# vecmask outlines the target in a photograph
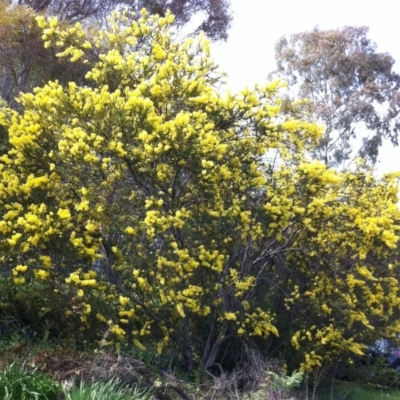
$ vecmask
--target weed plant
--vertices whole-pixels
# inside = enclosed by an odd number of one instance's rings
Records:
[[[280,375],[272,371],[268,371],[267,374],[266,382],[261,385],[258,391],[255,392],[250,395],[251,400],[278,399],[296,400],[292,397],[288,397],[291,395],[291,390],[299,387],[303,380],[303,374],[300,372],[294,372],[290,377],[283,373]]]

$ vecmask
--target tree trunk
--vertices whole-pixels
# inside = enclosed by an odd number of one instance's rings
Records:
[[[189,318],[186,316],[183,323],[184,323],[184,339],[182,347],[182,354],[184,361],[186,369],[188,372],[192,372],[194,368],[193,361],[192,347],[191,344],[190,337]]]

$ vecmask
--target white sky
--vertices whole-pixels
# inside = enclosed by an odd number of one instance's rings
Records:
[[[222,70],[228,73],[228,86],[233,92],[254,84],[265,82],[267,74],[275,69],[274,48],[277,41],[281,36],[311,30],[317,25],[322,29],[333,29],[348,25],[370,27],[369,38],[376,43],[380,52],[388,52],[394,59],[399,61],[395,65],[396,72],[400,73],[400,19],[396,1],[390,0],[369,1],[353,0],[277,0],[273,1],[263,0],[231,0],[234,18],[227,43],[212,44],[212,53]],[[400,170],[400,147],[393,148],[392,144],[386,144],[381,151],[380,163],[377,167],[379,171]]]

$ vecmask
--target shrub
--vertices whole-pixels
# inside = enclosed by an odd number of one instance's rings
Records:
[[[366,357],[351,365],[341,371],[341,375],[350,381],[363,384],[370,384],[377,385],[381,387],[396,388],[400,388],[400,373],[395,369],[389,367],[385,358],[381,356],[377,357],[371,358]]]
[[[74,289],[69,286],[56,281],[31,281],[24,285],[15,286],[10,278],[0,277],[0,341],[4,346],[8,343],[14,342],[17,337],[21,343],[30,344],[31,341],[42,340],[46,341],[50,339],[59,341],[65,339],[79,343],[88,342],[95,344],[101,339],[105,332],[104,324],[96,318],[96,313],[112,314],[113,303],[106,299],[103,293],[93,289],[89,295],[93,301],[92,312],[87,318],[87,324],[82,324],[80,312],[83,302]]]
[[[225,372],[240,361],[241,347],[248,342],[256,342],[265,350],[275,336],[275,347],[291,346],[290,368],[310,372],[337,360],[345,353],[362,354],[368,340],[389,336],[398,329],[399,299],[397,243],[400,231],[396,173],[376,180],[366,165],[358,164],[350,171],[341,172],[309,159],[309,152],[320,137],[321,129],[304,116],[296,104],[285,104],[296,112],[296,119],[282,113],[281,82],[273,82],[234,94],[219,92],[223,78],[210,56],[208,41],[203,37],[176,42],[169,28],[174,16],[150,16],[144,9],[138,17],[122,10],[112,17],[107,29],[91,34],[78,24],[67,30],[54,18],[38,18],[46,45],[58,47],[58,56],[88,63],[90,86],[52,82],[20,97],[21,113],[9,117],[0,111],[0,123],[8,128],[10,150],[0,158],[0,250],[0,268],[8,270],[16,287],[33,281],[69,284],[65,291],[71,319],[80,322],[84,330],[95,326],[96,317],[105,332],[103,343],[121,349],[125,343],[143,350],[148,342],[155,343],[159,354],[172,345],[189,373],[197,367],[209,372],[219,365]],[[35,293],[30,293],[24,304],[41,301]],[[97,312],[99,299],[111,305]],[[99,59],[91,64],[92,51],[99,52]]]

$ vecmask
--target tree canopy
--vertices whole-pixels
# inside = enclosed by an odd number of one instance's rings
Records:
[[[55,56],[57,48],[45,49],[41,38],[42,32],[37,25],[35,18],[39,15],[45,14],[55,16],[66,26],[77,21],[81,21],[88,33],[93,32],[102,24],[106,23],[105,17],[114,9],[123,6],[139,13],[142,8],[147,8],[150,14],[157,14],[162,17],[169,9],[175,16],[175,29],[179,30],[183,27],[193,23],[194,17],[201,17],[199,25],[193,28],[194,32],[204,31],[211,40],[226,40],[232,17],[230,11],[229,0],[198,0],[194,1],[180,0],[157,1],[151,0],[141,0],[130,2],[115,0],[99,0],[67,1],[63,0],[21,1],[17,3],[0,0],[0,32],[2,40],[0,44],[0,61],[1,97],[14,108],[19,108],[15,99],[20,92],[30,92],[34,86],[41,86],[49,80],[58,80],[62,82],[73,81],[80,85],[85,80],[84,76],[88,70],[88,66],[82,65],[78,62],[73,63]],[[95,59],[97,55],[94,51],[91,58]]]
[[[42,86],[50,80],[57,80],[61,83],[66,83],[73,80],[78,84],[86,83],[84,77],[89,67],[79,62],[73,63],[56,56],[57,49],[46,49],[43,45],[42,32],[36,21],[37,13],[27,6],[6,6],[5,2],[0,2],[0,33],[2,39],[0,45],[0,62],[2,82],[1,87],[1,96],[11,107],[18,109],[18,104],[15,100],[19,93],[31,91],[36,86]],[[91,59],[96,58],[96,54],[92,54]]]
[[[277,70],[271,75],[286,80],[297,95],[308,101],[307,106],[311,118],[324,124],[326,128],[325,133],[317,147],[313,150],[313,155],[330,166],[340,165],[345,167],[355,156],[360,156],[375,164],[383,139],[389,139],[394,145],[398,145],[399,115],[399,94],[400,76],[393,71],[394,60],[389,54],[377,52],[376,45],[367,37],[368,27],[345,27],[337,30],[321,30],[317,27],[312,31],[281,37],[276,46]]]
[[[95,318],[104,323],[103,345],[121,346],[128,342],[140,349],[154,344],[160,354],[177,348],[188,372],[198,367],[206,371],[216,365],[226,369],[240,358],[240,347],[251,344],[267,351],[289,345],[291,365],[308,372],[341,358],[361,353],[375,338],[393,335],[399,331],[400,303],[397,252],[399,221],[397,174],[390,174],[377,181],[362,162],[352,171],[340,172],[308,157],[321,136],[322,129],[313,123],[283,113],[280,80],[234,94],[219,91],[223,78],[210,56],[209,42],[204,36],[177,42],[170,30],[173,15],[151,16],[144,9],[137,18],[128,12],[115,13],[107,29],[89,36],[79,24],[65,30],[56,18],[39,18],[46,46],[63,46],[60,56],[84,64],[95,48],[100,55],[87,75],[90,85],[64,84],[54,81],[20,97],[22,113],[2,109],[0,123],[9,133],[10,150],[0,158],[0,268],[12,274],[15,285],[23,285],[38,279],[69,286],[76,291],[74,306],[68,314],[80,315],[83,330],[99,296],[105,296],[117,309],[117,313],[97,313]],[[225,349],[229,348],[233,358],[226,360]]]
[[[173,13],[175,17],[175,26],[179,28],[191,21],[193,16],[197,15],[202,15],[202,21],[197,28],[198,31],[202,30],[213,40],[226,40],[228,36],[228,31],[232,17],[230,11],[230,0],[135,0],[131,1],[123,0],[77,0],[73,1],[59,0],[23,0],[16,2],[13,0],[1,0],[2,5],[24,5],[30,7],[36,12],[46,12],[50,15],[57,16],[60,20],[64,20],[74,22],[85,20],[90,18],[101,19],[105,17],[112,11],[122,6],[127,7],[132,11],[138,13],[143,8],[147,9],[150,14],[156,14],[164,18],[167,11]]]

